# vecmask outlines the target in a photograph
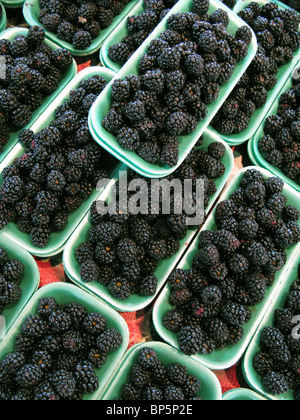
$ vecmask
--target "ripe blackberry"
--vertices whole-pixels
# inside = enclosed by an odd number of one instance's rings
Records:
[[[192,10],[192,12],[197,14],[201,16],[206,15],[209,9],[210,5],[210,4],[209,0],[194,0]]]
[[[60,370],[55,372],[51,374],[49,378],[50,382],[54,389],[57,395],[61,398],[65,398],[72,397],[75,392],[76,384],[75,378],[74,378],[73,374],[68,372],[64,370]]]
[[[222,306],[220,312],[220,317],[224,319],[228,324],[236,327],[241,326],[248,322],[250,320],[251,316],[251,311],[245,306],[230,302],[227,303],[223,305]]]
[[[163,93],[162,92],[164,88],[165,78],[163,72],[160,70],[152,70],[154,71],[149,71],[144,75],[143,79],[143,83],[146,89],[157,94]]]
[[[85,260],[81,266],[80,271],[81,278],[84,282],[88,283],[95,282],[97,281],[100,275],[100,269],[96,262],[92,260]]]
[[[183,325],[184,321],[184,317],[182,313],[176,309],[174,309],[170,311],[164,316],[162,323],[163,322],[164,327],[170,331],[176,333],[178,333]]]
[[[48,323],[51,331],[54,333],[58,334],[63,333],[69,329],[71,327],[72,321],[69,315],[63,312],[63,310],[59,309],[51,313],[48,319]]]
[[[148,347],[143,347],[140,351],[138,355],[137,362],[143,369],[150,370],[156,367],[156,366],[158,362],[158,357],[156,353],[152,348]]]
[[[172,384],[179,386],[183,386],[187,379],[188,372],[186,367],[184,366],[179,363],[175,363],[168,366],[166,372],[167,375]]]
[[[205,328],[205,330],[209,336],[213,341],[215,343],[216,349],[221,349],[225,347],[229,338],[230,334],[229,328],[227,327],[226,323],[221,320],[217,318],[215,318],[210,320],[206,321]]]
[[[198,327],[186,326],[182,328],[181,329],[179,333],[179,341],[180,349],[183,353],[188,355],[190,356],[198,353],[200,350],[202,344],[203,338],[203,334],[201,328]]]
[[[143,279],[140,285],[140,289],[139,290],[142,295],[149,296],[153,296],[155,295],[157,290],[158,280],[154,275],[151,275],[146,278]]]
[[[77,365],[74,372],[74,377],[76,381],[82,392],[92,393],[96,391],[98,389],[99,385],[99,380],[97,376],[96,375],[91,363],[89,362],[82,362]]]
[[[21,388],[30,389],[31,389],[40,383],[43,377],[43,372],[41,368],[37,365],[31,364],[27,364],[22,367],[18,372],[16,376],[16,380],[19,385]]]
[[[284,393],[288,391],[289,387],[285,377],[282,374],[272,371],[263,376],[263,385],[267,392],[268,392],[273,395],[279,395]]]
[[[118,141],[122,148],[123,148],[127,150],[136,151],[140,146],[140,138],[138,130],[124,127],[118,133]]]
[[[108,284],[108,288],[110,292],[115,298],[120,300],[124,300],[128,299],[131,295],[132,291],[131,292],[131,287],[129,281],[124,278],[120,277],[115,277],[110,280]]]
[[[218,45],[218,41],[213,31],[206,31],[202,33],[201,33],[198,39],[199,48],[202,53],[211,53],[215,51],[217,49]]]
[[[14,282],[6,281],[4,277],[0,276],[0,305],[3,306],[15,303],[19,301],[21,297],[22,293],[22,289]]]
[[[3,275],[7,281],[11,281],[16,283],[19,284],[24,274],[24,266],[19,260],[13,259],[15,260],[10,260],[3,265],[2,272]]]

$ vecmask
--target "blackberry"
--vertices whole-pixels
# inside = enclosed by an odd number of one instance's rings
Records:
[[[149,71],[144,75],[143,79],[143,83],[146,89],[157,94],[163,93],[162,92],[164,88],[165,78],[163,72],[160,70],[152,70],[154,71]]]
[[[7,281],[11,281],[16,283],[19,284],[19,283],[22,278],[24,274],[24,266],[19,260],[13,259],[15,260],[10,260],[3,265],[2,271],[3,275]]]
[[[82,325],[85,331],[94,336],[98,335],[104,332],[107,326],[107,321],[105,317],[99,313],[88,313],[82,320]],[[70,314],[69,310],[68,313]]]
[[[279,395],[284,393],[288,391],[289,387],[285,377],[282,374],[272,371],[267,373],[267,374],[263,376],[263,385],[267,392],[268,392],[273,395]]]
[[[206,15],[209,9],[210,5],[210,4],[209,0],[203,0],[205,1],[199,0],[194,0],[192,10],[192,12],[202,16]]]
[[[180,111],[174,113],[170,115],[166,122],[166,129],[168,133],[175,136],[179,136],[184,133],[187,127],[188,121],[188,117],[186,113]]]
[[[195,53],[188,56],[185,61],[185,67],[187,71],[188,74],[193,77],[199,77],[203,74],[204,70],[204,62],[203,58],[199,55]]]
[[[140,351],[138,355],[137,362],[143,369],[150,370],[155,368],[158,362],[158,357],[156,353],[152,348],[148,347],[143,347]]]
[[[190,356],[198,353],[200,350],[202,344],[203,338],[203,334],[201,328],[198,327],[186,326],[182,328],[181,327],[179,334],[179,341],[180,349],[183,353],[188,355]]]
[[[245,306],[230,302],[226,303],[226,304],[222,305],[220,312],[220,317],[224,319],[228,324],[236,327],[244,325],[246,322],[250,320],[251,316],[251,311],[246,307]]]
[[[125,128],[124,126],[118,133],[118,141],[122,148],[127,149],[125,150],[136,151],[140,146],[140,139],[138,130],[130,128]]]
[[[124,123],[123,118],[116,110],[112,109],[107,114],[102,121],[102,126],[109,132],[115,135],[117,135]]]
[[[218,41],[213,31],[206,31],[202,33],[201,33],[198,39],[199,48],[202,53],[211,53],[215,51],[217,49],[218,45]]]
[[[70,328],[72,323],[71,318],[68,314],[64,313],[63,310],[59,309],[54,312],[51,313],[48,319],[48,323],[51,331],[58,334],[66,332]]]
[[[175,333],[178,333],[183,325],[184,321],[184,317],[182,313],[176,309],[174,309],[170,311],[164,316],[162,323],[163,322],[164,327],[168,330]]]
[[[91,32],[84,31],[82,30],[75,33],[72,40],[72,44],[76,49],[83,50],[87,49],[92,43],[92,37],[90,33]]]
[[[253,360],[253,365],[255,370],[258,374],[262,376],[266,374],[271,372],[273,369],[273,363],[272,359],[269,355],[268,353],[260,353],[256,354]]]
[[[19,176],[11,176],[13,177],[8,177],[4,179],[2,186],[2,199],[5,203],[9,204],[13,204],[21,199],[24,189],[24,184],[22,180]]]
[[[164,259],[167,251],[166,242],[165,240],[153,240],[151,241],[150,241],[147,247],[147,252],[149,256],[155,260],[160,260]]]
[[[95,282],[97,281],[100,275],[100,269],[96,262],[92,260],[85,260],[81,266],[80,271],[81,278],[84,282],[88,283]]]
[[[38,365],[28,364],[22,367],[19,371],[16,376],[16,380],[19,385],[23,388],[27,389],[31,389],[40,383],[43,377],[43,371]]]
[[[170,385],[166,387],[164,393],[164,399],[169,400],[173,400],[177,401],[184,400],[184,394],[181,388],[173,385]]]
[[[60,370],[55,372],[51,374],[49,378],[50,382],[54,389],[54,390],[59,397],[64,398],[72,397],[75,392],[76,384],[75,378],[74,378],[73,374],[68,372],[64,370]]]
[[[76,366],[74,373],[74,377],[82,392],[92,393],[96,391],[98,389],[99,385],[99,380],[95,373],[95,372],[91,363],[85,361],[80,363]]]
[[[128,299],[131,295],[131,287],[129,281],[124,278],[120,277],[116,277],[112,279],[111,279],[108,284],[108,288],[111,294],[116,298],[120,300],[124,300]]]
[[[157,290],[158,280],[154,275],[151,275],[146,278],[143,279],[140,285],[140,289],[139,290],[142,295],[149,296],[153,296],[155,295]]]
[[[179,363],[175,363],[168,366],[166,372],[167,375],[172,384],[182,387],[186,381],[188,373],[187,368]]]
[[[205,330],[213,341],[215,343],[216,349],[221,349],[225,347],[229,338],[230,334],[230,332],[226,324],[221,320],[217,318],[213,318],[215,319],[208,320],[205,325]]]
[[[139,122],[145,119],[145,107],[143,102],[139,101],[135,101],[127,104],[125,108],[125,115],[130,121],[134,123]]]
[[[186,81],[186,76],[183,72],[179,70],[176,70],[167,74],[166,73],[165,80],[167,90],[172,91],[180,91],[184,88]]]

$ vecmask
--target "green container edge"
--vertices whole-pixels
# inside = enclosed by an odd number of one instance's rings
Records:
[[[265,400],[265,398],[253,391],[245,388],[241,388],[237,389],[233,389],[228,391],[224,394],[223,395],[222,400],[225,401],[260,401]]]
[[[91,46],[84,50],[79,50],[74,48],[71,43],[59,39],[57,35],[46,30],[46,37],[62,47],[70,51],[74,56],[81,57],[91,55],[95,53],[100,49],[103,42],[106,38],[111,32],[127,15],[134,6],[137,0],[132,0],[124,9],[121,14],[115,17],[112,24],[107,28],[101,31],[100,36],[93,40]],[[39,22],[38,18],[38,14],[40,10],[39,0],[29,0],[24,3],[23,8],[23,14],[26,21],[31,27],[37,25],[43,27],[43,25]]]
[[[294,59],[289,63],[285,65],[280,68],[277,74],[277,83],[275,87],[268,92],[268,98],[267,103],[256,111],[253,115],[250,120],[252,124],[245,130],[239,134],[225,135],[220,133],[216,131],[229,145],[233,146],[237,146],[245,143],[254,135],[269,109],[277,98],[278,94],[292,67],[294,67],[296,61],[299,56],[300,52],[300,48],[294,53]],[[234,8],[234,12],[237,14],[242,10],[244,10],[251,2],[251,0],[239,0]],[[271,0],[275,3],[282,9],[286,9],[291,10],[289,6],[276,0]],[[269,0],[257,0],[256,3],[263,4],[269,3]]]
[[[261,322],[273,299],[279,287],[284,280],[290,264],[293,260],[298,251],[297,245],[296,245],[287,250],[288,257],[286,265],[277,273],[275,282],[267,291],[264,301],[255,307],[251,307],[252,311],[252,319],[244,326],[245,334],[243,339],[235,346],[231,346],[227,347],[223,350],[218,350],[209,355],[193,355],[192,358],[210,369],[217,370],[223,370],[232,367],[242,357]],[[170,290],[168,285],[166,285],[155,304],[153,312],[153,322],[156,330],[160,337],[169,344],[178,349],[179,347],[177,334],[172,333],[165,328],[162,324],[162,318],[169,310],[173,309],[169,302],[169,298]],[[228,199],[233,191],[240,185],[240,181],[244,173],[249,169],[253,169],[260,170],[264,177],[268,178],[274,175],[263,168],[253,167],[246,167],[237,173],[233,179],[222,197],[222,201]],[[193,259],[197,252],[198,247],[197,245],[199,234],[195,238],[188,251],[177,268],[190,268],[192,264]],[[287,183],[284,188],[284,193],[288,198],[288,203],[297,206],[298,200],[297,194]],[[200,232],[206,230],[215,230],[214,215],[214,211],[209,217]]]
[[[174,167],[170,168],[164,168],[157,165],[149,164],[142,159],[134,152],[130,152],[121,148],[115,137],[102,128],[101,122],[104,116],[110,108],[110,97],[111,87],[115,79],[124,78],[129,74],[137,74],[137,68],[139,60],[152,39],[156,38],[163,32],[166,27],[168,18],[171,14],[187,10],[190,10],[190,5],[192,1],[180,0],[173,8],[130,59],[117,74],[113,80],[97,99],[90,112],[89,121],[90,126],[96,134],[95,139],[99,144],[123,162],[139,173],[146,177],[155,178],[160,178],[172,174],[182,163],[186,158],[199,138],[230,93],[233,88],[249,66],[257,51],[257,42],[253,30],[253,40],[250,46],[248,55],[243,61],[239,63],[230,81],[225,84],[221,89],[221,93],[218,100],[208,106],[208,112],[209,116],[203,121],[199,123],[198,128],[195,132],[187,136],[181,137],[184,143],[179,149],[185,148],[184,152],[181,151],[178,164]],[[232,26],[235,29],[246,24],[222,3],[217,0],[211,0],[211,10],[215,10],[221,8],[226,10],[229,14],[231,22],[229,28],[229,33]]]
[[[297,280],[298,275],[298,267],[300,263],[300,244],[298,250],[293,261],[292,261],[288,271],[285,276],[285,280],[281,285],[262,321],[259,328],[251,341],[242,361],[242,371],[248,383],[254,390],[270,400],[279,400],[283,401],[290,400],[294,400],[293,395],[293,390],[279,396],[274,396],[266,392],[263,387],[261,376],[256,373],[253,366],[253,358],[256,353],[260,351],[260,336],[263,329],[269,326],[274,326],[274,311],[279,308],[282,308],[288,296],[290,288],[294,280]]]
[[[279,169],[267,162],[266,160],[259,150],[258,147],[259,140],[263,137],[264,133],[264,120],[253,137],[249,140],[249,154],[250,158],[254,157],[254,163],[259,165],[263,167],[282,179],[292,187],[298,192],[300,192],[300,186],[294,181],[289,178]],[[281,95],[287,90],[292,87],[292,77],[295,71],[300,65],[300,57],[299,55],[297,63],[289,74],[289,75],[285,83],[282,87],[276,99],[264,117],[266,118],[277,113]]]
[[[3,230],[3,234],[33,255],[43,258],[54,256],[61,252],[70,236],[89,210],[92,204],[98,197],[102,191],[94,190],[90,198],[85,201],[80,208],[70,215],[67,229],[62,232],[52,234],[48,246],[44,248],[38,248],[33,246],[30,241],[29,235],[19,232],[15,224],[10,224]],[[77,74],[75,78],[63,89],[40,118],[30,127],[33,131],[39,131],[48,125],[53,119],[53,114],[56,108],[69,97],[69,92],[77,86],[80,81],[96,74],[101,74],[108,81],[114,76],[114,72],[105,68],[96,66],[90,67]],[[13,162],[15,158],[21,155],[25,150],[19,142],[16,145],[0,165],[0,174],[3,169]],[[115,167],[109,175],[113,177],[119,166],[117,162]],[[2,183],[2,178],[0,175],[0,186]]]
[[[188,373],[196,376],[202,382],[202,388],[199,395],[203,400],[209,400],[214,401],[221,400],[222,396],[222,392],[220,383],[215,374],[208,369],[194,361],[190,358],[181,354],[175,349],[164,343],[152,341],[152,342],[141,343],[134,346],[125,354],[122,360],[120,369],[111,379],[103,396],[103,400],[116,400],[120,395],[121,388],[129,379],[130,369],[135,361],[138,353],[142,348],[147,347],[154,349],[157,353],[159,360],[166,365],[173,363],[180,363],[188,368]],[[118,396],[116,394],[118,390]]]
[[[14,9],[15,8],[21,8],[23,6],[24,0],[15,1],[13,0],[5,0],[3,1],[2,2],[2,3],[5,7]]]
[[[1,33],[6,28],[7,24],[7,16],[5,8],[3,4],[4,3],[0,3],[0,4],[2,11],[2,16],[0,22],[0,31]],[[0,37],[1,35],[1,34],[0,32]]]
[[[91,226],[89,214],[88,212],[69,239],[65,247],[63,255],[63,261],[66,272],[71,281],[80,287],[94,294],[118,311],[123,312],[132,312],[140,310],[149,305],[157,297],[164,285],[172,270],[180,261],[188,249],[199,229],[190,229],[185,238],[180,241],[180,250],[172,257],[160,263],[158,269],[155,274],[159,281],[155,296],[149,297],[134,296],[123,302],[113,298],[105,286],[98,283],[91,283],[87,284],[82,281],[80,277],[80,266],[76,260],[75,255],[76,248],[87,239],[89,230]],[[223,160],[226,167],[226,173],[216,181],[217,191],[211,198],[206,213],[208,214],[219,197],[222,193],[228,181],[233,169],[234,161],[232,152],[226,143],[208,130],[204,134],[205,139],[201,148],[207,149],[209,144],[213,142],[218,141],[224,145],[226,149],[226,154]],[[117,178],[117,172],[116,177],[98,198],[98,200],[106,201],[112,192]],[[119,171],[129,171],[127,167],[123,164]]]
[[[121,360],[127,349],[129,342],[129,332],[128,327],[125,321],[121,316],[95,297],[81,290],[76,286],[69,284],[60,282],[47,285],[37,291],[23,309],[17,320],[7,335],[5,341],[0,344],[0,350],[1,358],[3,358],[8,354],[14,350],[14,339],[19,332],[24,321],[27,316],[34,314],[38,303],[38,300],[43,297],[54,297],[60,305],[64,305],[68,303],[75,302],[81,303],[87,308],[89,312],[99,312],[108,319],[108,328],[116,328],[122,334],[123,342],[119,349],[115,352],[108,355],[106,364],[100,369],[96,369],[95,371],[102,385],[92,394],[86,394],[83,400],[100,400],[106,388],[108,382],[115,371],[119,366]]]
[[[31,127],[42,115],[61,92],[67,85],[75,76],[77,72],[77,65],[74,59],[73,59],[71,67],[62,79],[60,84],[56,91],[52,93],[49,97],[45,98],[42,105],[36,110],[32,113],[32,117],[30,121],[23,129],[27,129]],[[2,153],[0,153],[0,164],[7,156],[18,142],[18,131],[10,134],[9,140],[3,148]],[[28,29],[19,27],[7,29],[0,34],[0,39],[7,39],[11,40],[20,34],[24,35],[28,33]],[[57,45],[49,40],[45,39],[45,43],[50,46],[53,50],[61,48]]]
[[[9,259],[16,259],[22,262],[25,269],[23,277],[19,285],[22,290],[22,294],[20,300],[16,303],[5,306],[1,316],[5,318],[5,331],[1,330],[0,342],[5,339],[6,336],[18,318],[21,312],[31,298],[38,289],[40,282],[40,273],[37,264],[32,256],[28,252],[7,238],[2,234],[0,234],[0,247],[4,248],[8,255]]]

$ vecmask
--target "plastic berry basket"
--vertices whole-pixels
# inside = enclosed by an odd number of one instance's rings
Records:
[[[41,258],[54,256],[61,252],[68,239],[88,211],[92,204],[98,197],[101,192],[95,189],[89,198],[74,212],[70,216],[66,229],[61,232],[52,234],[48,245],[44,248],[38,248],[33,246],[30,241],[29,235],[20,232],[15,224],[9,224],[3,231],[4,235],[25,249],[32,254]],[[114,74],[111,70],[100,67],[91,67],[84,70],[77,75],[51,104],[44,113],[30,128],[33,132],[38,132],[49,125],[54,119],[56,109],[69,98],[69,94],[71,90],[76,89],[81,80],[85,80],[94,75],[101,75],[109,82]],[[15,159],[19,157],[24,153],[24,149],[20,143],[17,144],[6,158],[0,165],[0,174],[4,168],[12,164]],[[111,178],[120,165],[117,161],[115,168],[114,167],[109,175]],[[0,176],[0,186],[3,180]]]
[[[149,342],[145,343],[139,344],[131,348],[125,355],[122,360],[120,369],[116,373],[111,379],[103,396],[103,400],[116,400],[121,397],[122,388],[126,383],[130,381],[130,372],[133,365],[136,361],[138,354],[143,347],[151,347],[157,354],[160,361],[166,366],[167,366],[173,363],[179,363],[187,367],[188,373],[196,376],[201,381],[202,387],[198,395],[202,400],[213,401],[217,401],[221,400],[222,391],[221,386],[215,374],[203,366],[197,363],[190,358],[179,353],[178,351],[164,343],[158,342]]]
[[[86,307],[89,313],[97,312],[102,314],[108,320],[107,328],[114,328],[120,332],[123,338],[123,342],[118,350],[108,355],[107,362],[103,365],[101,369],[96,369],[95,371],[99,379],[100,387],[92,394],[85,394],[84,400],[98,400],[102,398],[103,392],[108,381],[118,366],[122,357],[127,349],[129,341],[129,333],[127,325],[121,316],[99,300],[87,293],[72,285],[64,283],[55,283],[43,287],[36,292],[25,307],[17,320],[7,335],[5,340],[1,343],[0,348],[1,360],[6,357],[9,353],[14,352],[14,345],[16,336],[20,333],[22,325],[28,316],[36,314],[38,304],[40,299],[46,297],[54,297],[60,306],[75,302],[79,303]]]
[[[225,135],[218,133],[228,144],[232,146],[236,146],[244,143],[248,141],[255,133],[258,129],[260,125],[265,119],[269,109],[277,98],[280,91],[291,71],[295,66],[299,58],[300,48],[294,53],[294,58],[291,62],[280,67],[277,76],[277,83],[275,87],[268,92],[268,99],[265,105],[256,110],[252,117],[248,128],[242,132],[238,134]],[[245,9],[251,2],[251,0],[239,0],[234,9],[234,12],[237,14],[241,11]],[[292,9],[288,6],[278,1],[274,0],[273,2],[277,4],[282,9]],[[257,3],[262,6],[268,3],[268,0],[258,0],[254,3]]]
[[[271,395],[264,389],[261,376],[257,374],[253,366],[253,359],[256,354],[261,351],[260,342],[261,334],[264,328],[274,326],[274,314],[276,309],[283,308],[288,297],[292,283],[298,279],[298,267],[300,263],[300,246],[298,246],[297,253],[293,261],[291,261],[289,268],[281,284],[279,289],[262,321],[260,326],[252,340],[244,356],[242,364],[243,373],[249,385],[257,392],[269,399],[274,400],[294,400],[293,392],[292,390],[278,396]]]
[[[0,332],[0,341],[4,338],[14,324],[20,313],[29,300],[39,287],[40,277],[38,267],[33,257],[27,252],[2,234],[0,234],[0,247],[5,249],[10,260],[15,259],[19,260],[24,265],[24,274],[19,286],[22,290],[22,294],[20,300],[16,303],[5,306],[3,311],[1,314],[5,321],[4,327]]]
[[[5,7],[10,8],[21,8],[24,2],[24,0],[15,1],[13,0],[6,0],[2,1],[2,3]]]
[[[50,95],[44,99],[42,105],[36,110],[32,113],[32,117],[29,123],[23,128],[28,128],[34,124],[37,119],[45,112],[54,100],[64,88],[75,76],[77,72],[77,65],[74,59],[70,68],[66,73],[61,81],[59,86],[57,90]],[[24,28],[11,28],[4,31],[0,34],[0,39],[7,39],[12,41],[19,35],[28,35],[28,29]],[[17,143],[18,141],[18,132],[14,132],[16,133],[11,133],[9,139],[7,143],[3,148],[0,154],[0,164],[3,160]],[[49,40],[45,39],[44,42],[52,48],[52,50],[56,50],[61,48]]]
[[[111,32],[125,17],[130,11],[136,3],[136,0],[133,0],[127,4],[122,13],[114,18],[112,24],[107,28],[101,31],[101,33],[98,37],[94,39],[90,47],[84,50],[80,50],[73,47],[71,43],[61,40],[56,34],[46,31],[46,37],[62,47],[67,49],[75,56],[87,56],[93,54],[99,50],[103,42],[106,38]],[[30,26],[36,26],[34,25],[42,26],[38,18],[41,9],[39,0],[29,0],[24,3],[23,8],[23,14],[25,19]]]
[[[287,261],[285,266],[276,274],[276,278],[273,286],[268,288],[263,302],[251,308],[252,312],[252,317],[250,321],[244,325],[244,337],[236,346],[229,346],[222,350],[218,350],[208,355],[197,354],[190,357],[207,367],[211,369],[218,370],[226,369],[234,365],[242,357],[261,322],[273,299],[281,284],[286,279],[286,274],[290,265],[299,251],[299,247],[296,245],[287,249]],[[153,321],[157,332],[162,339],[176,348],[179,348],[178,335],[169,331],[164,327],[162,321],[167,312],[173,309],[169,301],[170,290],[167,284],[155,304],[153,314]],[[250,168],[259,169],[265,179],[274,176],[270,172],[264,169],[255,167],[248,167],[242,169],[233,179],[222,197],[222,201],[229,199],[231,195],[239,186],[244,174]],[[192,266],[194,257],[198,252],[198,243],[199,235],[197,235],[192,244],[177,268],[190,269]],[[297,207],[299,204],[299,196],[289,185],[285,185],[283,193],[287,197],[288,203]],[[200,231],[210,230],[215,232],[217,229],[214,219],[214,213],[213,211]]]
[[[218,100],[208,106],[208,116],[203,121],[199,123],[195,132],[189,135],[180,138],[179,155],[178,164],[172,168],[155,165],[146,162],[135,153],[122,149],[115,136],[107,132],[102,126],[102,120],[110,109],[111,99],[111,88],[115,79],[122,79],[131,74],[138,75],[138,68],[139,60],[146,51],[148,46],[152,40],[158,38],[163,31],[167,28],[167,22],[169,15],[181,12],[186,12],[191,10],[192,0],[182,0],[177,3],[166,17],[161,22],[142,45],[116,75],[115,78],[101,94],[96,101],[90,112],[89,123],[96,135],[95,140],[102,146],[115,156],[134,170],[146,177],[153,178],[159,178],[170,175],[180,166],[191,151],[199,138],[218,111],[240,78],[244,73],[254,57],[257,50],[257,42],[254,33],[252,42],[249,47],[249,51],[247,57],[238,64],[232,76],[231,80],[221,87],[221,91]],[[220,8],[224,9],[228,12],[230,19],[230,23],[228,29],[229,33],[235,33],[238,28],[246,24],[222,3],[217,0],[211,0],[210,13]]]
[[[272,165],[268,162],[260,151],[258,145],[259,145],[259,141],[264,135],[264,121],[255,134],[250,140],[248,146],[250,159],[256,164],[265,168],[271,172],[275,175],[283,179],[287,183],[300,192],[300,185],[293,180],[289,178],[283,173],[281,169],[276,167]],[[277,98],[267,113],[265,117],[266,118],[277,113],[280,102],[281,95],[293,86],[293,76],[296,70],[300,65],[300,59],[299,58],[296,66],[292,69],[286,82],[278,94]]]
[[[156,295],[152,297],[146,297],[135,295],[124,301],[118,300],[112,296],[107,288],[99,283],[85,283],[81,280],[80,271],[80,264],[76,261],[75,252],[78,247],[88,239],[89,233],[91,226],[90,216],[88,213],[73,234],[66,245],[63,256],[64,267],[69,278],[78,286],[94,294],[105,301],[115,309],[121,312],[131,312],[139,310],[149,305],[159,293],[174,267],[177,265],[189,246],[197,232],[196,228],[189,230],[187,236],[180,241],[180,249],[176,255],[168,259],[161,261],[155,274],[159,280]],[[234,162],[232,152],[226,143],[216,137],[214,134],[207,131],[204,136],[203,148],[207,149],[209,144],[216,141],[222,142],[226,148],[226,154],[223,160],[226,170],[225,174],[215,181],[217,189],[217,191],[210,199],[209,205],[205,212],[208,214],[219,196],[222,192],[229,178],[233,168]],[[113,193],[114,181],[101,195],[98,200],[108,201]],[[129,170],[124,164],[120,169],[120,172]]]
[[[120,42],[124,37],[128,35],[127,22],[127,18],[133,15],[137,15],[141,14],[145,11],[144,6],[144,0],[140,0],[130,11],[124,19],[120,23],[110,34],[106,39],[103,44],[100,50],[100,62],[107,67],[113,70],[117,73],[122,67],[121,65],[111,60],[109,56],[109,48],[116,43]]]
[[[229,391],[224,394],[223,395],[222,400],[225,401],[265,401],[266,399],[260,395],[249,389],[241,388],[239,389],[234,389]]]
[[[7,16],[5,8],[1,2],[0,5],[0,6],[2,10],[2,14],[0,22],[0,32],[1,32],[6,29],[7,23]]]

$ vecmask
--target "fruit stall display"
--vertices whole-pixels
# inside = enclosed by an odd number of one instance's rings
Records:
[[[1,2],[0,18],[0,400],[49,400],[174,401],[225,400],[300,400],[300,278],[300,9],[298,0],[275,1],[261,0],[97,0],[81,1],[44,0],[6,1]],[[198,186],[202,185],[202,218],[192,223],[184,189],[176,190],[176,181],[189,186],[190,207],[199,203]],[[164,181],[171,188],[167,197],[162,194]],[[171,202],[165,213],[166,198]],[[151,200],[158,191],[158,201]],[[124,187],[127,191],[124,210]]]

